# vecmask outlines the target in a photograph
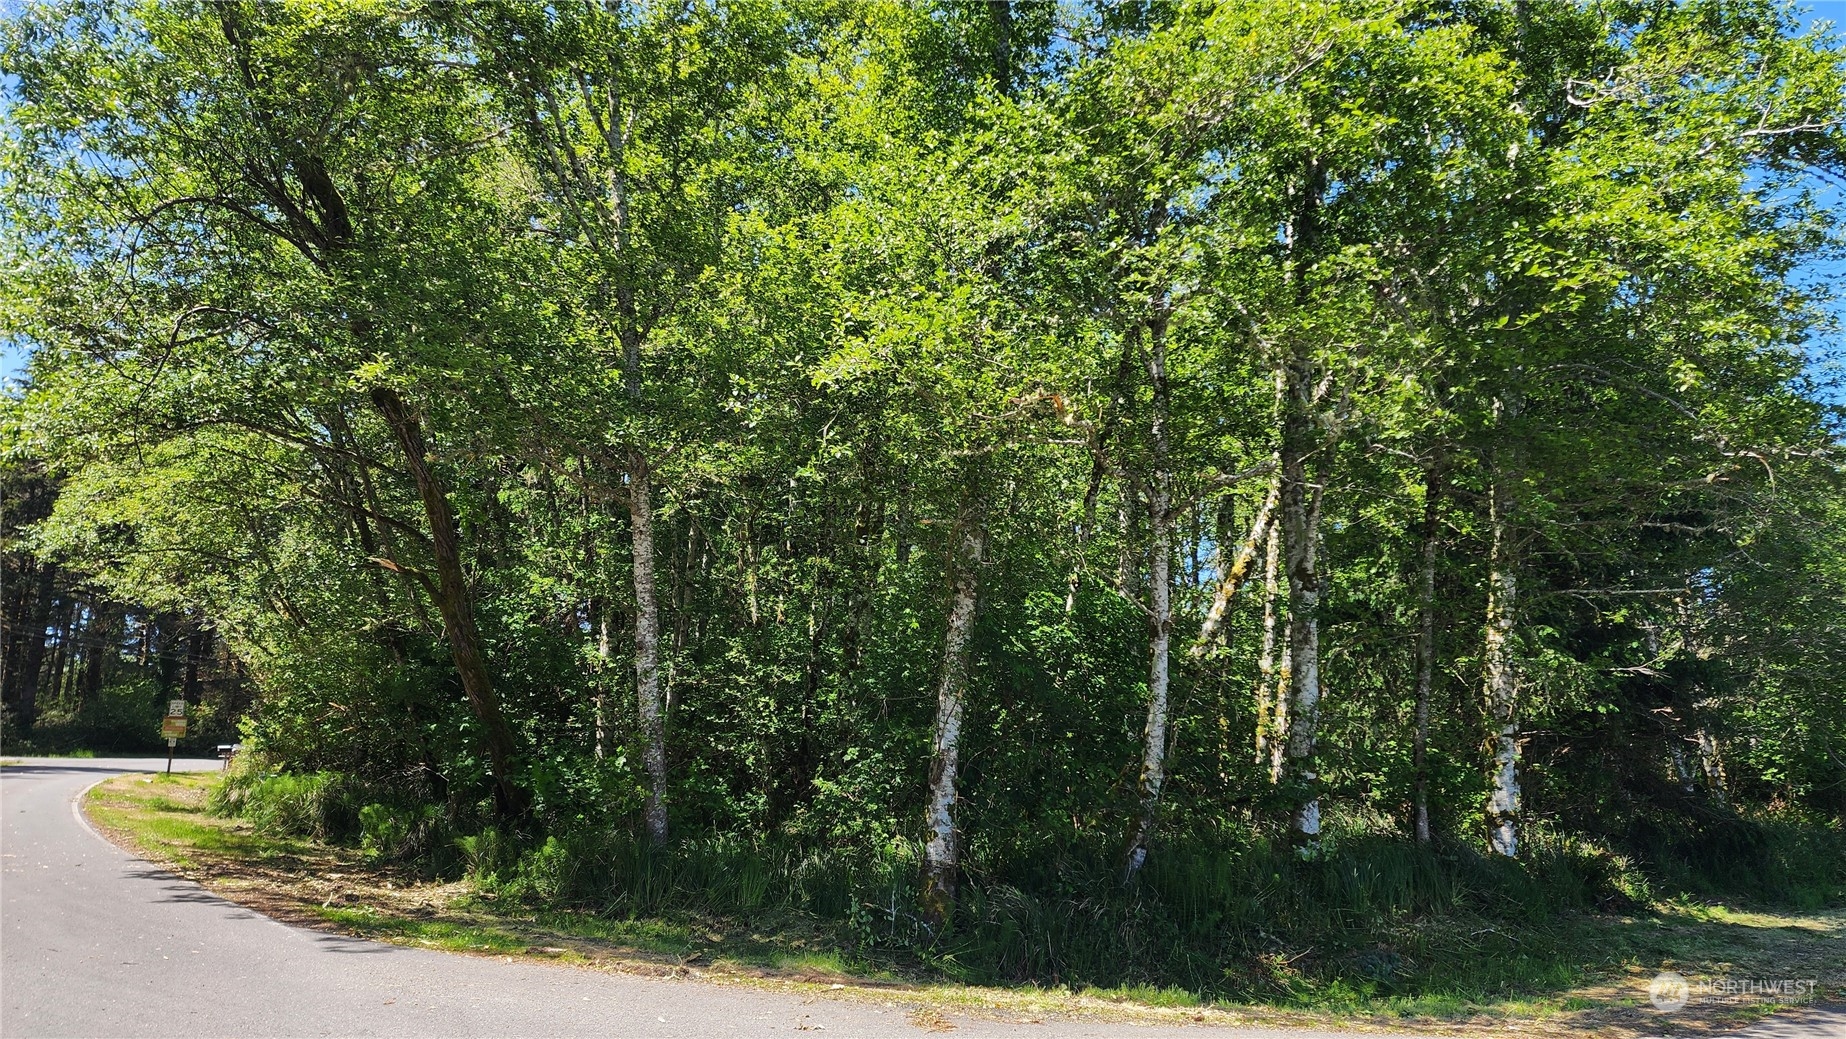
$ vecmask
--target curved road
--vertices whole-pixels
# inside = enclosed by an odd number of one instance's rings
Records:
[[[907,1020],[905,1008],[675,980],[635,977],[543,963],[513,962],[399,947],[286,926],[220,898],[117,848],[92,832],[76,813],[76,798],[90,785],[116,773],[160,770],[165,760],[27,759],[0,771],[0,1036],[165,1037],[375,1036],[696,1037],[773,1035],[823,1031],[836,1036],[915,1039],[927,1033]],[[953,1034],[966,1037],[1282,1037],[1312,1039],[1311,1033],[1142,1026],[1074,1020],[1021,1025],[963,1018]],[[1846,1011],[1821,1011],[1770,1023],[1746,1033],[1754,1039],[1846,1034]],[[175,768],[213,769],[216,761],[184,761]]]

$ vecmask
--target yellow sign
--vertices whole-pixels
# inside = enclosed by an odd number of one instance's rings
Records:
[[[168,717],[163,720],[161,734],[163,738],[174,739],[185,737],[187,728],[187,720],[183,718]]]

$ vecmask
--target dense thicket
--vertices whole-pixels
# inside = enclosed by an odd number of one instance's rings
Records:
[[[123,657],[151,629],[205,632],[254,686],[244,737],[274,769],[344,773],[387,806],[422,799],[577,879],[551,889],[646,908],[646,883],[734,883],[745,846],[799,874],[805,852],[834,848],[856,894],[814,909],[896,937],[998,928],[995,968],[1035,977],[1076,969],[1052,949],[1105,933],[1134,951],[1081,969],[1120,972],[1155,952],[1210,982],[1213,954],[1306,906],[1426,908],[1474,880],[1570,868],[1583,905],[1621,896],[1589,863],[1616,852],[1693,886],[1763,869],[1775,826],[1840,833],[1846,788],[1846,506],[1839,492],[1838,423],[1803,370],[1825,312],[1796,272],[1840,241],[1815,185],[1844,174],[1840,53],[1775,3],[1224,2],[1130,5],[753,3],[372,5],[63,3],[26,9],[6,25],[6,320],[32,365],[8,402],[7,725],[30,726],[40,646],[71,643],[50,574],[82,574],[93,659]],[[1331,864],[1365,846],[1403,857],[1407,887],[1379,894]],[[1125,880],[1190,921],[1184,934],[1152,927],[1116,896]],[[401,839],[433,817],[379,807],[365,826]]]

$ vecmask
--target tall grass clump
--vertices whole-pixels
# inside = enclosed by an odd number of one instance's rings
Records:
[[[307,837],[335,845],[355,842],[363,832],[362,811],[368,806],[390,797],[390,792],[371,782],[344,773],[330,772],[293,773],[267,771],[262,760],[254,757],[233,767],[208,798],[208,808],[217,814],[244,818],[263,834]]]
[[[1643,864],[1659,890],[1686,897],[1762,905],[1784,905],[1806,910],[1846,904],[1846,826],[1839,820],[1817,820],[1763,812],[1715,812],[1671,818],[1642,814],[1633,819],[1621,840]]]

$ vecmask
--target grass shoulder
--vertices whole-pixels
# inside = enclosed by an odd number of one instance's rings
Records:
[[[1588,914],[1519,928],[1458,917],[1380,923],[1376,947],[1423,949],[1422,982],[1414,992],[1385,993],[1334,977],[1292,973],[1285,956],[1269,965],[1279,977],[1272,998],[1211,1000],[1179,987],[992,986],[955,982],[941,964],[850,948],[824,923],[798,913],[770,912],[745,919],[694,913],[630,916],[534,906],[466,881],[433,882],[345,847],[262,831],[246,820],[212,815],[206,805],[216,774],[118,776],[93,788],[84,806],[89,820],[118,843],[227,898],[287,922],[404,945],[480,955],[551,960],[621,972],[697,977],[730,984],[794,988],[838,998],[879,1001],[903,1009],[925,1031],[952,1028],[951,1014],[1028,1021],[1083,1015],[1152,1022],[1315,1026],[1457,1034],[1515,1029],[1524,1035],[1711,1036],[1811,998],[1837,998],[1846,991],[1846,912],[1784,914],[1687,903],[1658,905],[1635,915]],[[1789,979],[1815,982],[1807,998],[1742,992],[1664,1015],[1649,1004],[1649,982],[1662,970],[1700,981]]]

